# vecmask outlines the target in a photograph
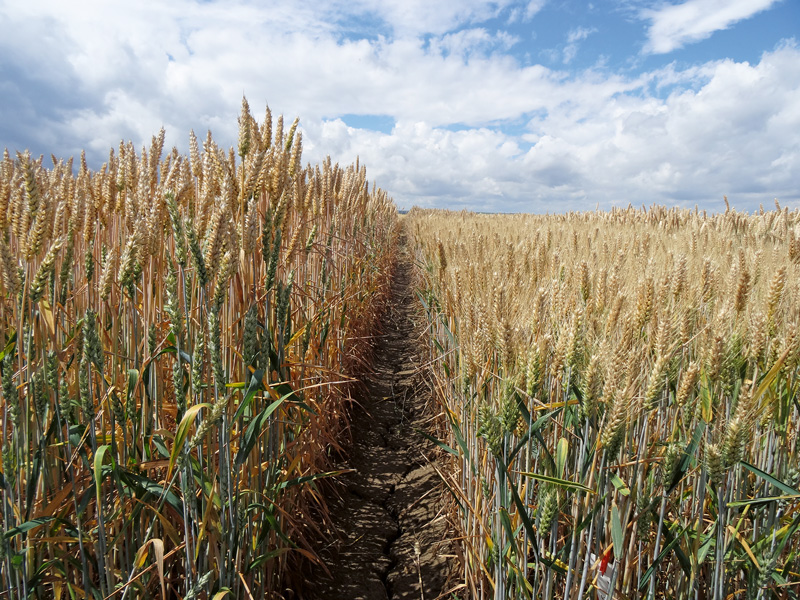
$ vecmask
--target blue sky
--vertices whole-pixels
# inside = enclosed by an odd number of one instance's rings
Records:
[[[0,147],[68,158],[85,148],[91,166],[98,168],[121,139],[143,147],[163,125],[169,143],[185,153],[191,128],[202,138],[208,128],[223,147],[235,144],[237,113],[244,93],[258,119],[267,105],[290,120],[300,116],[305,161],[317,162],[328,155],[343,164],[360,157],[372,179],[391,193],[399,207],[424,206],[502,211],[557,212],[653,203],[721,209],[723,194],[739,209],[754,210],[760,205],[800,206],[800,3],[796,0],[577,1],[573,0],[332,0],[327,2],[216,0],[127,1],[85,0],[78,4],[47,0],[0,2]]]

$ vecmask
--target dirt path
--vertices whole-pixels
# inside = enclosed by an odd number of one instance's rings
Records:
[[[398,260],[392,284],[391,304],[383,317],[382,336],[376,339],[373,372],[365,382],[367,393],[351,411],[351,425],[354,442],[342,467],[355,470],[342,478],[341,498],[331,499],[331,514],[340,534],[338,542],[322,550],[321,554],[332,574],[332,578],[320,574],[320,579],[312,584],[313,598],[337,600],[435,599],[445,591],[448,573],[456,562],[447,538],[447,521],[441,513],[443,488],[431,462],[437,458],[437,447],[414,430],[428,428],[430,419],[430,392],[418,370],[420,359],[416,353],[420,345],[414,323],[415,300],[412,286],[410,257],[403,250]]]

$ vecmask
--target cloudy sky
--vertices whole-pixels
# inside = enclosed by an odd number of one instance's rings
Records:
[[[783,205],[800,206],[800,3],[796,0],[580,0],[262,0],[81,0],[0,0],[0,147],[68,158],[84,149],[94,169],[123,138],[141,147],[164,125],[168,144],[186,152],[190,128],[202,137],[208,129],[225,148],[236,143],[236,118],[244,93],[259,121],[266,105],[290,119],[300,116],[306,161],[317,162],[327,154],[344,164],[360,156],[371,178],[391,193],[399,207],[424,206],[504,211],[554,212],[657,203],[720,209],[724,193],[737,208],[752,210],[777,198]]]

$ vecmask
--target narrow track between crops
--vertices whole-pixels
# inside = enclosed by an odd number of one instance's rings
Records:
[[[435,599],[443,594],[456,561],[443,509],[444,489],[435,467],[440,450],[417,431],[429,429],[432,416],[431,395],[420,368],[420,333],[415,324],[416,303],[412,283],[413,266],[402,239],[391,286],[391,300],[383,316],[381,332],[374,342],[374,365],[365,380],[365,393],[352,408],[350,420],[353,443],[342,467],[353,471],[342,477],[342,486],[331,503],[331,515],[338,534],[335,542],[320,552],[330,574],[317,567],[318,580],[311,582],[306,597],[336,600],[366,600]]]

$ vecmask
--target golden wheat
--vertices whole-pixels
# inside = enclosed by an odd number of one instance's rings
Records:
[[[797,589],[800,542],[797,393],[800,383],[797,325],[800,320],[800,271],[795,244],[800,237],[800,211],[784,209],[751,215],[730,209],[721,214],[654,206],[647,210],[624,209],[548,216],[475,214],[415,210],[407,217],[425,266],[432,357],[457,468],[450,484],[458,499],[466,557],[465,581],[475,597],[582,598],[590,588],[615,590],[598,597],[779,597],[784,589]],[[528,428],[498,429],[490,425],[509,402],[516,403]]]

